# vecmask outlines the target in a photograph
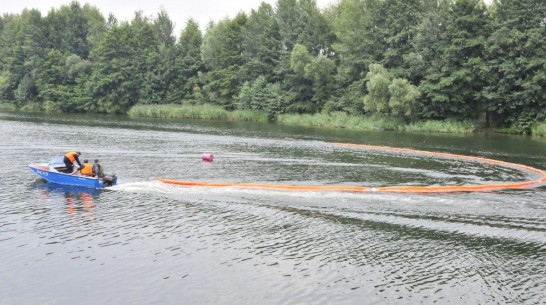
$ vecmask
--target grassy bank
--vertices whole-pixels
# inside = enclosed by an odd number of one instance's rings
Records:
[[[184,118],[199,119],[222,120],[248,121],[261,122],[267,122],[268,120],[267,114],[254,111],[228,111],[219,106],[209,105],[180,105],[170,104],[168,105],[138,105],[131,108],[127,114],[131,117],[171,118]]]
[[[533,126],[532,130],[532,134],[536,136],[546,136],[546,122],[542,123],[540,123]]]
[[[13,105],[12,104],[0,103],[0,111],[15,111],[16,109],[17,108]]]
[[[479,130],[479,123],[472,121],[454,121],[450,120],[442,121],[425,121],[415,122],[408,124],[403,119],[378,115],[366,116],[356,116],[341,112],[334,112],[327,114],[323,113],[311,114],[282,114],[278,116],[277,121],[279,124],[300,126],[315,127],[343,128],[361,130],[385,130],[419,132],[467,133],[475,132]],[[131,108],[127,114],[131,117],[174,118],[209,119],[214,120],[232,120],[262,122],[267,122],[268,118],[266,113],[253,111],[228,111],[219,106],[209,105],[179,105],[172,104],[168,105],[138,105]]]
[[[391,130],[398,131],[421,132],[461,133],[470,133],[479,131],[480,126],[477,122],[471,121],[462,121],[462,122],[450,120],[442,121],[436,121],[432,120],[407,123],[403,119],[376,115],[370,116],[354,116],[341,112],[326,114],[306,114],[302,115],[296,114],[283,114],[278,117],[278,122],[281,124],[305,126],[344,128],[363,130]]]

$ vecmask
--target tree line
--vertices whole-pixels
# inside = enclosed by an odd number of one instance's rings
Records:
[[[97,8],[76,2],[52,10],[44,16],[36,9],[25,9],[19,14],[5,14],[0,17],[0,102],[12,104],[17,108],[44,111],[126,113],[132,106],[142,104],[215,104],[230,110],[238,109],[264,111],[273,120],[282,113],[344,112],[355,115],[374,114],[401,117],[409,121],[425,119],[483,119],[493,126],[508,126],[519,132],[528,132],[533,124],[544,121],[546,114],[546,2],[542,0],[498,0],[487,6],[480,0],[342,0],[321,11],[314,0],[278,0],[274,7],[264,2],[248,14],[242,12],[234,17],[210,23],[203,32],[193,19],[188,20],[180,34],[175,36],[173,22],[164,10],[152,19],[138,11],[130,22],[118,22],[114,15],[103,16]]]

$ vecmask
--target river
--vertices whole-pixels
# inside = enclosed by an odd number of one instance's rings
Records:
[[[469,161],[412,154],[334,146],[331,142],[353,143],[399,147],[484,157],[546,169],[546,139],[492,134],[456,135],[357,131],[297,127],[255,123],[222,121],[131,119],[124,116],[12,113],[0,113],[0,173],[0,304],[418,304],[543,304],[546,299],[546,187],[488,192],[421,194],[321,192],[228,188],[186,187],[160,183],[158,178],[207,182],[259,183],[297,185],[359,185],[376,187],[398,185],[452,185],[498,183],[533,179],[534,175],[511,168]],[[43,162],[72,150],[80,150],[87,159],[100,158],[107,173],[116,173],[119,185],[102,191],[55,185],[42,181],[26,167],[29,163]],[[202,153],[214,153],[214,162],[202,162]]]

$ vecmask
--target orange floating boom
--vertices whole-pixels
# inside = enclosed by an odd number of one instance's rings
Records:
[[[422,154],[436,156],[463,159],[517,168],[526,171],[534,172],[540,174],[542,177],[536,180],[501,184],[464,185],[460,186],[391,186],[387,187],[343,186],[314,186],[258,184],[238,183],[219,183],[197,182],[158,179],[159,181],[170,184],[174,184],[188,186],[211,187],[231,187],[252,188],[307,191],[329,191],[352,192],[386,192],[409,193],[428,193],[463,192],[485,191],[496,189],[511,189],[535,186],[546,182],[546,172],[535,168],[523,165],[485,158],[453,154],[424,151],[402,148],[344,143],[331,143],[334,145],[393,151],[397,151]]]

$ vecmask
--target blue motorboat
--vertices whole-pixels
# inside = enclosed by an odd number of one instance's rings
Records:
[[[66,167],[63,161],[63,157],[53,157],[49,163],[44,163],[30,164],[29,167],[32,171],[42,178],[50,182],[66,185],[78,186],[92,188],[103,188],[115,185],[117,184],[117,177],[114,175],[105,175],[101,178],[90,176],[83,176],[78,173],[72,174],[67,173]]]

